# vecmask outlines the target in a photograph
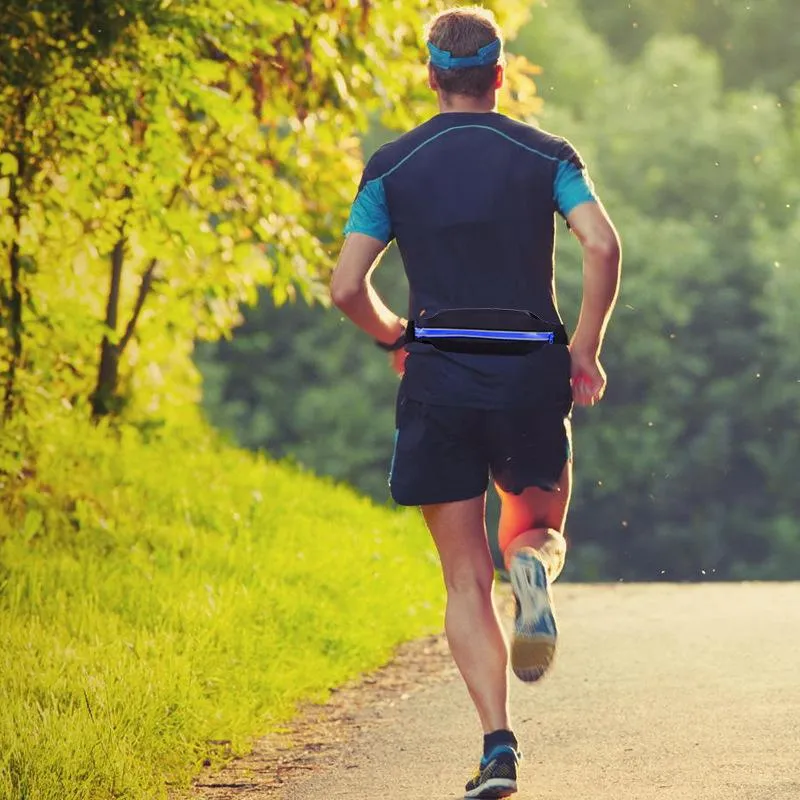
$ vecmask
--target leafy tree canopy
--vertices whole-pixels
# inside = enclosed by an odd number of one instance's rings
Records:
[[[189,357],[194,340],[226,336],[240,319],[239,304],[255,302],[258,287],[265,287],[278,304],[298,295],[319,298],[362,162],[359,134],[373,117],[395,128],[411,125],[431,109],[423,71],[422,21],[439,6],[429,0],[401,3],[235,0],[28,3],[11,0],[0,11],[0,121],[0,256],[7,265],[0,287],[0,308],[5,336],[0,345],[6,419],[21,402],[29,410],[55,402],[81,403],[90,398],[96,417],[127,408],[134,417],[165,413],[196,397],[198,380]],[[531,66],[519,57],[510,64],[513,100],[536,103]],[[513,29],[524,21],[525,2],[502,3],[503,20]]]

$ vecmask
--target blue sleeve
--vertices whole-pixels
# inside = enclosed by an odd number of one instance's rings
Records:
[[[344,229],[345,235],[352,233],[361,233],[387,243],[394,237],[382,178],[378,177],[371,180],[363,180],[351,209],[349,217]]]
[[[575,208],[583,203],[596,201],[597,199],[592,182],[580,157],[572,147],[566,144],[558,165],[554,182],[554,201],[559,212],[564,218]]]

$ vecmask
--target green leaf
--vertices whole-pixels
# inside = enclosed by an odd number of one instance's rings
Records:
[[[44,516],[41,510],[37,509],[31,509],[25,514],[22,531],[22,537],[25,542],[30,542],[39,532],[42,528],[44,520]]]
[[[18,162],[16,157],[12,154],[8,152],[0,152],[0,175],[9,176],[18,175]]]

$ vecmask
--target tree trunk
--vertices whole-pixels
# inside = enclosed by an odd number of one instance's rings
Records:
[[[20,187],[24,183],[27,170],[26,159],[27,155],[24,146],[28,107],[32,98],[32,92],[21,95],[18,107],[15,132],[17,144],[15,155],[17,163],[16,175],[10,176],[9,197],[14,228],[14,238],[9,249],[10,292],[7,298],[8,328],[11,340],[8,368],[5,377],[3,408],[3,419],[7,422],[13,417],[15,396],[17,385],[17,373],[22,357],[23,316],[22,267],[19,244],[21,233],[21,221],[24,213],[23,202],[20,196]]]
[[[22,309],[21,268],[18,239],[19,233],[19,216],[15,211],[13,216],[16,228],[16,237],[11,246],[9,255],[10,277],[10,295],[8,303],[9,319],[8,325],[11,341],[9,360],[4,389],[3,417],[6,422],[12,418],[14,409],[14,399],[16,388],[17,371],[22,355]]]
[[[121,335],[116,343],[112,342],[108,335],[104,336],[101,346],[101,354],[96,387],[91,397],[92,417],[96,421],[112,413],[118,412],[121,404],[117,392],[120,358],[133,337],[146,300],[152,289],[159,263],[158,259],[154,257],[149,262],[144,271],[131,315]],[[120,289],[126,242],[124,221],[119,228],[119,238],[111,254],[111,279],[105,319],[107,328],[116,337],[119,312]],[[195,160],[190,165],[182,181],[175,185],[165,205],[166,210],[171,208],[177,199],[183,186],[189,182]],[[126,187],[122,196],[129,199],[132,195],[130,187]],[[130,123],[133,127],[137,121],[131,117]],[[134,127],[134,133],[141,136],[142,130],[137,131]]]
[[[119,311],[120,289],[126,242],[124,227],[120,227],[120,236],[111,252],[111,271],[109,292],[106,309],[105,324],[109,332],[103,338],[101,345],[101,354],[96,387],[91,397],[92,415],[96,421],[114,411],[116,391],[118,381],[120,350],[119,344],[110,338],[110,334],[116,338]]]
[[[92,416],[95,421],[110,414],[118,412],[120,407],[120,400],[117,394],[120,358],[132,338],[145,301],[151,290],[158,262],[155,258],[151,259],[143,275],[133,310],[123,333],[116,342],[111,340],[116,338],[118,322],[121,280],[127,239],[124,234],[124,226],[120,226],[120,236],[111,254],[111,277],[106,312],[105,323],[110,334],[103,336],[97,384],[91,398]]]
[[[21,220],[24,213],[19,195],[19,183],[22,178],[24,152],[20,144],[16,155],[18,162],[18,173],[10,178],[9,196],[14,227],[14,237],[9,250],[10,291],[7,298],[8,328],[11,341],[8,366],[5,378],[3,410],[3,418],[6,423],[13,417],[17,378],[17,370],[22,357],[22,345],[23,323],[22,269],[19,243],[21,232]]]

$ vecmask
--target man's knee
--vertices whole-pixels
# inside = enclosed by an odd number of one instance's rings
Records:
[[[481,559],[481,563],[463,562],[444,571],[444,582],[448,594],[474,594],[487,595],[491,594],[494,578],[494,568],[490,559]]]

